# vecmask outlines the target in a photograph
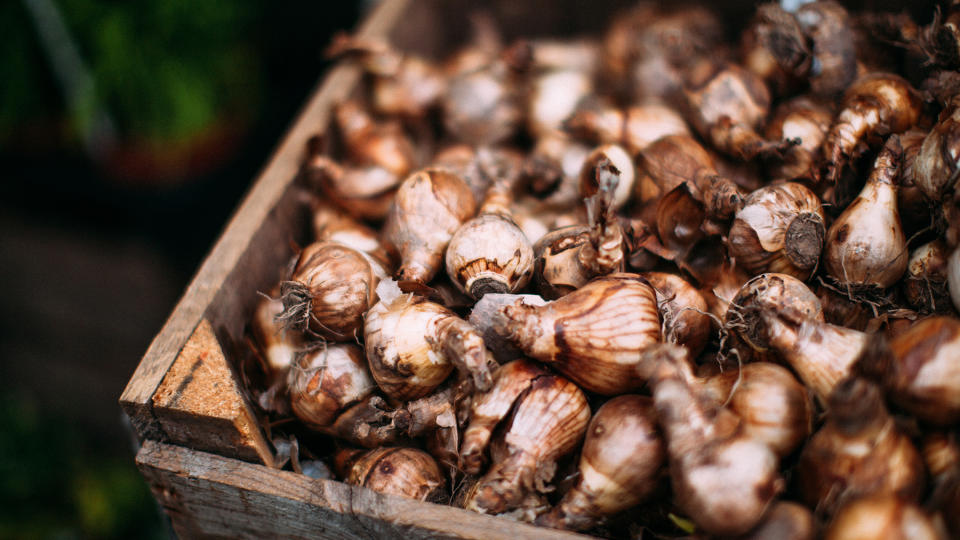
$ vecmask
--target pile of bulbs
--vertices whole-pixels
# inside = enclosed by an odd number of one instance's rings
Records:
[[[312,214],[312,239],[255,314],[250,327],[269,383],[251,390],[276,423],[286,418],[336,441],[327,462],[346,483],[552,527],[615,536],[794,538],[943,538],[960,536],[960,189],[960,5],[939,13],[924,27],[904,14],[852,13],[828,0],[786,10],[778,4],[761,5],[733,44],[716,15],[703,8],[666,9],[651,2],[617,14],[601,39],[526,40],[505,44],[488,17],[477,15],[471,43],[442,62],[402,53],[386,43],[339,35],[329,53],[358,63],[367,75],[364,95],[336,105],[328,134],[311,141],[299,184]]]

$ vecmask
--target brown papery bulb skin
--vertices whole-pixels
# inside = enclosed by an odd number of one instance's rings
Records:
[[[476,146],[493,144],[506,140],[515,134],[521,124],[523,113],[520,99],[514,89],[512,79],[507,67],[498,61],[484,68],[460,74],[450,81],[445,95],[442,100],[444,126],[448,132],[460,141]]]
[[[823,403],[839,382],[848,377],[867,343],[867,334],[802,316],[791,310],[774,311],[766,310],[759,315],[764,334],[763,338],[772,350],[796,372],[801,380]]]
[[[523,175],[529,182],[529,188],[534,194],[541,195],[550,194],[542,203],[551,207],[559,207],[572,206],[579,203],[577,186],[582,165],[590,151],[590,147],[562,133],[555,132],[538,138],[523,167]]]
[[[533,274],[534,252],[530,242],[508,213],[482,213],[477,217],[469,220],[456,231],[448,244],[445,257],[447,273],[458,289],[477,299],[488,293],[515,293],[527,285]]]
[[[933,127],[923,141],[916,163],[915,184],[930,201],[942,201],[949,191],[956,188],[958,170],[960,170],[960,105],[960,100],[954,98],[938,124]]]
[[[841,111],[836,118],[823,144],[823,150],[826,161],[826,179],[834,184],[859,143],[868,137],[890,133],[901,133],[912,127],[920,118],[922,102],[917,93],[905,79],[891,73],[871,73],[858,78],[846,91]]]
[[[469,424],[464,432],[460,455],[460,467],[466,474],[477,474],[481,472],[485,452],[496,425],[508,415],[518,397],[528,389],[536,378],[549,374],[542,366],[530,360],[520,359],[503,365],[494,372],[494,385],[488,392],[476,395],[472,401]]]
[[[578,137],[597,143],[621,144],[631,155],[635,155],[660,138],[670,135],[692,135],[683,117],[674,109],[661,104],[652,103],[620,109],[607,105],[583,108],[574,113],[565,123],[566,129]]]
[[[838,385],[828,399],[828,420],[808,442],[801,454],[797,471],[799,493],[808,506],[820,509],[829,515],[846,501],[868,494],[890,494],[899,496],[908,501],[917,500],[923,491],[925,480],[924,464],[919,454],[908,437],[898,429],[893,418],[886,410],[881,393],[876,386],[860,378],[848,378]]]
[[[371,89],[371,107],[377,113],[389,116],[399,116],[405,119],[416,121],[422,118],[445,90],[446,81],[439,69],[435,64],[423,58],[400,51],[383,39],[365,38],[339,33],[334,36],[331,44],[325,52],[328,59],[345,55],[357,56],[365,70],[374,77]]]
[[[953,317],[937,316],[920,320],[891,339],[889,345],[894,361],[893,365],[887,367],[884,376],[889,395],[893,401],[921,420],[941,426],[949,426],[960,422],[960,320]]]
[[[826,231],[823,208],[817,195],[800,183],[784,183],[764,187],[752,192],[744,201],[743,207],[738,211],[728,234],[728,246],[731,256],[749,272],[756,274],[767,272],[787,274],[802,280],[808,279],[818,265]]]
[[[375,391],[377,387],[369,372],[362,348],[356,344],[329,344],[308,352],[302,353],[290,370],[288,380],[291,408],[295,415],[308,426],[315,429],[322,429],[332,424],[338,414],[348,406],[365,398]]]
[[[833,111],[825,105],[814,101],[807,97],[801,96],[785,102],[778,106],[771,121],[767,124],[766,137],[770,140],[796,140],[800,143],[784,151],[781,160],[775,160],[770,169],[770,176],[776,179],[791,180],[803,180],[814,183],[818,182],[820,177],[821,146],[830,128],[833,117]]]
[[[668,444],[671,481],[678,505],[702,530],[715,535],[736,535],[745,533],[758,524],[775,497],[784,487],[778,475],[778,459],[769,446],[748,436],[741,427],[739,417],[725,408],[716,406],[700,396],[691,381],[692,375],[686,361],[686,353],[676,346],[661,346],[664,352],[653,373],[651,380],[655,407]]]
[[[913,308],[924,313],[951,313],[953,309],[948,288],[948,249],[942,239],[937,239],[915,249],[910,256],[903,282],[903,291],[908,301]]]
[[[547,363],[587,390],[604,395],[616,395],[638,389],[646,382],[638,371],[641,350],[660,340],[660,322],[655,291],[638,274],[618,273],[595,279],[577,290],[542,307],[529,306],[519,303],[502,308],[503,324],[497,327],[497,331],[523,349],[530,357]]]
[[[656,487],[658,476],[666,457],[665,445],[657,429],[656,415],[651,398],[637,395],[624,395],[612,399],[604,404],[591,419],[581,453],[577,483],[551,512],[538,518],[536,524],[558,528],[582,531],[593,527],[601,518],[618,513],[642,502]]]
[[[371,228],[357,220],[344,210],[326,202],[314,201],[311,208],[311,223],[315,241],[328,242],[336,242],[367,254],[387,272],[391,271],[392,263],[388,249],[384,246],[377,232]]]
[[[947,540],[947,536],[931,517],[918,505],[890,494],[878,494],[852,501],[842,507],[824,532],[824,540]]]
[[[662,325],[662,335],[665,342],[683,345],[690,349],[692,357],[696,357],[703,350],[710,336],[712,326],[707,303],[702,294],[686,280],[678,275],[660,272],[647,272],[640,275],[656,290]]]
[[[456,364],[475,377],[487,389],[492,381],[486,363],[486,352],[481,338],[473,332],[465,332],[456,319],[469,326],[447,308],[413,295],[402,295],[389,301],[381,301],[367,313],[364,328],[365,349],[371,372],[378,385],[389,398],[401,402],[425,396],[441,384],[453,370]],[[448,354],[448,341],[451,330],[462,330],[454,333],[462,339],[470,337],[469,352],[465,358],[456,358],[454,354]]]
[[[381,278],[385,276],[382,269],[361,252],[338,243],[318,242],[303,248],[290,279],[281,283],[281,298],[285,310],[275,318],[286,327],[304,331],[308,330],[330,340],[343,341],[354,339],[362,327],[364,314],[376,301],[376,288]]]
[[[581,263],[579,254],[590,241],[590,228],[579,225],[572,225],[549,232],[538,240],[534,245],[535,267],[534,280],[541,295],[548,299],[556,299],[578,289],[588,282],[592,276],[590,269]]]
[[[598,178],[598,168],[612,165],[618,172],[618,182],[615,188],[612,199],[612,210],[618,210],[624,206],[630,198],[636,176],[635,168],[631,157],[623,147],[613,144],[604,144],[594,149],[587,157],[581,169],[580,176],[579,191],[582,198],[592,197],[599,191]]]
[[[389,212],[397,190],[403,178],[384,168],[376,165],[341,165],[327,156],[318,154],[309,157],[304,165],[303,174],[308,185],[320,191],[323,195],[358,219],[383,220]]]
[[[848,88],[857,72],[856,66],[857,60],[853,31],[848,13],[839,3],[831,1],[820,1],[807,4],[798,9],[795,16],[812,43],[811,73],[809,78],[811,89],[814,93],[826,97],[832,97]]]
[[[768,273],[753,277],[745,283],[732,299],[725,316],[725,326],[733,331],[753,348],[759,351],[767,350],[770,346],[767,339],[760,315],[765,310],[775,312],[788,311],[803,317],[823,322],[824,318],[823,309],[819,299],[802,281],[788,274]]]
[[[452,236],[461,225],[475,214],[477,205],[471,190],[464,181],[447,170],[436,168],[428,168],[412,174],[401,184],[384,227],[384,237],[399,252],[401,263],[397,276],[399,281],[426,284],[441,267],[443,254]]]
[[[704,204],[710,216],[722,219],[730,217],[741,206],[743,195],[740,189],[732,181],[718,174],[713,158],[694,138],[683,135],[669,135],[654,142],[641,153],[637,160],[638,167],[633,196],[634,204],[647,205],[653,203],[682,184],[686,184],[696,199]]]
[[[785,368],[769,362],[756,362],[744,365],[738,370],[731,370],[703,379],[702,386],[704,393],[718,406],[725,405],[742,419],[746,434],[757,440],[764,442],[781,458],[787,456],[807,438],[812,431],[813,407],[812,401],[805,387]]]
[[[740,46],[744,67],[763,79],[769,85],[771,92],[778,96],[791,95],[799,85],[799,80],[809,67],[809,54],[807,39],[792,13],[786,12],[778,3],[771,2],[757,6],[752,23],[742,34]]]
[[[304,346],[303,336],[300,332],[284,331],[283,326],[276,322],[275,317],[283,312],[283,303],[278,299],[270,297],[261,299],[258,303],[251,322],[251,329],[265,362],[265,370],[270,378],[279,378],[285,376],[288,370],[293,363],[297,352]]]
[[[898,137],[892,136],[878,156],[865,186],[858,196],[833,223],[828,231],[824,256],[826,269],[830,276],[843,286],[853,286],[887,288],[897,282],[905,271],[908,263],[906,241],[900,221],[897,205],[897,194],[901,149]]]
[[[695,66],[688,75],[684,91],[687,100],[688,118],[699,134],[710,141],[717,150],[743,161],[749,161],[762,152],[774,150],[780,145],[767,142],[756,131],[766,119],[770,109],[771,96],[764,82],[755,74],[737,65],[703,61]]]
[[[948,260],[947,271],[947,280],[949,290],[953,304],[957,311],[960,312],[960,245],[953,250]]]
[[[805,507],[796,503],[785,501],[779,501],[774,503],[761,522],[749,532],[741,536],[735,537],[739,540],[815,540],[817,528],[812,513]]]
[[[955,431],[944,430],[946,431],[929,431],[922,439],[920,450],[932,483],[936,484],[944,481],[960,472],[960,441]]]
[[[411,171],[415,163],[413,143],[403,132],[401,125],[397,122],[376,123],[358,102],[351,100],[337,104],[334,108],[334,116],[351,160],[358,164],[380,166],[398,177],[403,177]]]
[[[435,460],[426,452],[414,448],[398,447],[386,447],[371,450],[359,457],[350,469],[345,481],[349,484],[361,486],[382,493],[401,496],[422,501],[428,500],[444,486],[444,479]]]
[[[583,439],[590,417],[590,409],[585,396],[579,388],[565,378],[555,375],[544,375],[533,380],[527,392],[520,397],[509,423],[504,429],[503,434],[494,441],[491,451],[492,465],[481,479],[474,495],[467,503],[467,508],[482,513],[497,514],[516,508],[529,493],[547,491],[546,485],[552,478],[557,460],[573,451]]]

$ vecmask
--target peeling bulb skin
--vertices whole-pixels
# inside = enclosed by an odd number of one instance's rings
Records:
[[[782,312],[819,322],[824,322],[824,312],[819,298],[800,280],[787,274],[766,273],[746,281],[733,298],[724,318],[724,324],[754,349],[764,351],[771,348],[761,314],[765,312],[776,313]]]
[[[875,385],[858,378],[850,378],[837,385],[828,400],[828,421],[808,442],[801,453],[797,473],[799,493],[808,506],[817,508],[830,515],[846,502],[861,496],[887,494],[900,497],[905,501],[917,501],[923,492],[925,481],[924,465],[919,454],[908,437],[901,432],[886,409],[881,394]]]
[[[852,501],[844,506],[828,526],[824,534],[824,540],[947,540],[947,535],[937,523],[921,507],[914,503],[889,494],[878,494]]]
[[[400,186],[384,227],[384,237],[400,254],[401,265],[397,273],[398,281],[426,285],[441,268],[443,253],[456,230],[476,213],[476,203],[469,188],[463,180],[446,170],[437,168],[428,168],[409,176]]]
[[[901,149],[898,137],[892,135],[878,156],[865,186],[858,196],[833,223],[828,231],[824,256],[827,273],[842,286],[884,288],[890,287],[900,279],[907,267],[907,248],[897,206],[897,195]]]
[[[595,279],[577,290],[540,308],[517,303],[500,309],[504,322],[496,331],[517,345],[532,358],[545,362],[587,390],[604,395],[616,395],[639,389],[646,380],[638,371],[641,351],[660,340],[660,322],[655,291],[637,274],[618,273]]]
[[[623,207],[629,200],[633,187],[636,175],[632,159],[625,149],[617,145],[607,143],[596,148],[587,156],[580,173],[579,193],[581,197],[586,198],[595,195],[599,189],[598,182],[599,168],[605,164],[612,165],[618,174],[618,181],[612,197],[611,209],[615,211]]]
[[[288,381],[291,409],[296,416],[308,426],[314,429],[322,429],[332,424],[338,414],[350,405],[365,398],[378,389],[369,372],[362,348],[354,344],[327,344],[319,348],[301,354],[289,372]]]
[[[497,514],[517,508],[528,495],[545,491],[556,469],[556,461],[573,451],[583,439],[590,416],[590,408],[583,393],[576,385],[558,375],[545,375],[532,380],[528,391],[519,398],[512,415],[501,436],[494,440],[491,452],[492,466],[480,480],[473,496],[467,503],[467,508],[482,513]]]
[[[854,155],[855,148],[866,138],[891,133],[901,133],[911,128],[920,118],[922,103],[917,93],[905,79],[891,73],[870,73],[857,79],[846,91],[841,110],[837,116],[823,144],[823,151],[826,162],[825,177],[830,184],[835,184],[842,170]]]
[[[591,270],[580,263],[580,251],[590,243],[590,228],[579,225],[572,225],[549,232],[538,240],[534,246],[535,267],[534,278],[538,291],[545,299],[556,299],[576,290],[588,282],[592,276]]]
[[[425,396],[439,386],[455,368],[473,379],[478,388],[489,388],[492,381],[487,364],[486,350],[482,339],[469,325],[445,307],[408,293],[386,302],[381,301],[367,313],[364,329],[364,345],[371,372],[378,385],[390,399],[401,402]]]
[[[485,459],[486,450],[495,428],[511,411],[517,399],[529,389],[534,380],[548,374],[544,368],[529,360],[521,359],[503,365],[493,373],[494,385],[488,392],[475,396],[472,402],[469,423],[463,434],[463,441],[460,452],[460,467],[465,473],[474,475],[480,473]]]
[[[538,518],[536,524],[556,528],[582,531],[592,528],[602,517],[614,515],[640,503],[651,494],[657,484],[660,469],[666,458],[665,445],[657,429],[655,412],[650,397],[635,395],[624,395],[612,399],[599,408],[589,424],[579,463],[579,478],[576,484],[563,498],[551,512]]]
[[[423,501],[428,500],[444,487],[444,480],[436,461],[426,452],[414,448],[396,447],[386,447],[371,450],[357,457],[345,479],[347,483],[368,488],[381,493],[396,495]]]
[[[752,273],[775,272],[790,275],[802,280],[809,279],[818,265],[826,231],[824,213],[819,199],[812,191],[800,184],[784,183],[763,187],[753,192],[744,201],[744,205],[737,213],[729,231],[727,243],[730,253],[745,270]]]

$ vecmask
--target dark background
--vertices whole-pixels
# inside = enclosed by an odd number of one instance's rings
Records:
[[[0,206],[0,530],[0,537],[119,538],[168,536],[156,506],[133,463],[133,442],[116,401],[135,367],[233,211],[328,65],[321,54],[335,30],[353,28],[367,5],[361,2],[237,1],[222,9],[207,3],[160,1],[133,2],[54,0],[14,0],[0,7]],[[83,145],[83,109],[66,98],[29,10],[37,4],[55,7],[92,78],[99,106],[111,115],[117,136],[113,145]]]

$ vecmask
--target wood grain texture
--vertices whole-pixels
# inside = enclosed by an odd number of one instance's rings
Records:
[[[152,398],[154,414],[168,438],[169,442],[250,461],[258,461],[272,467],[274,462],[272,450],[260,428],[252,408],[240,388],[209,322],[203,318],[174,362]]]
[[[149,482],[155,496],[171,517],[175,531],[181,538],[243,538],[424,539],[433,538],[526,540],[541,539],[553,540],[586,538],[578,534],[541,528],[455,508],[376,493],[367,489],[327,480],[315,480],[305,476],[153,441],[146,441],[137,456],[138,466]]]
[[[213,249],[204,262],[161,330],[153,340],[122,394],[119,400],[140,438],[166,439],[166,434],[151,409],[153,395],[180,351],[201,319],[219,295],[235,295],[223,286],[230,274],[238,270],[240,260],[261,258],[259,268],[282,261],[270,261],[250,245],[257,238],[267,239],[276,235],[256,233],[262,229],[278,222],[267,218],[278,208],[278,203],[287,193],[298,172],[307,140],[326,126],[331,104],[348,96],[359,82],[360,72],[355,66],[341,65],[329,72],[320,88],[316,91],[259,176]],[[366,37],[385,36],[403,12],[409,0],[388,0],[379,5],[357,33]],[[210,318],[216,331],[230,331],[223,321]],[[224,313],[231,302],[226,302],[217,313]]]

